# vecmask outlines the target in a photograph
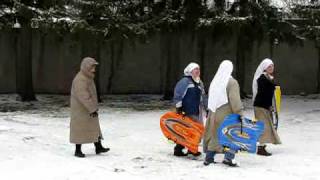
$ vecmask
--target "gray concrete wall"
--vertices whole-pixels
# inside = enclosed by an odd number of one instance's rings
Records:
[[[308,41],[305,42],[303,47],[291,47],[286,44],[280,44],[278,48],[275,49],[274,54],[274,60],[276,65],[280,83],[287,94],[297,94],[301,92],[313,93],[317,93],[317,74],[319,70],[318,59],[319,61],[318,52],[313,42]]]
[[[34,31],[33,38],[33,82],[36,93],[69,93],[72,80],[79,69],[81,58],[87,56],[94,56],[100,61],[99,74],[100,92],[105,93],[121,94],[134,93],[163,93],[168,89],[173,89],[174,85],[183,74],[184,67],[191,61],[197,62],[201,65],[203,79],[207,89],[221,61],[225,59],[231,59],[237,67],[236,55],[237,49],[237,37],[228,37],[226,41],[222,38],[214,39],[209,35],[182,31],[156,34],[145,41],[139,39],[115,40],[104,41],[97,45],[97,40],[89,34],[78,35],[78,37],[68,34],[60,36],[53,32],[43,34]],[[312,41],[306,41],[303,46],[290,46],[282,41],[273,49],[273,58],[277,72],[276,76],[281,84],[284,94],[297,94],[301,92],[316,93],[317,89],[319,65],[318,51]],[[15,60],[14,33],[6,31],[0,31],[0,93],[6,93],[15,92]],[[254,42],[252,53],[247,55],[245,63],[246,73],[245,71],[243,90],[247,93],[251,93],[251,83],[255,69],[263,58],[271,56],[269,43],[266,39],[260,44]]]

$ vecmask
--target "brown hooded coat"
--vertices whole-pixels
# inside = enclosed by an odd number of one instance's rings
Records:
[[[98,117],[91,117],[90,114],[98,110],[98,105],[97,94],[95,85],[94,80],[94,73],[90,72],[91,67],[99,64],[92,58],[84,58],[81,64],[81,69],[75,77],[72,83],[70,104],[71,108],[70,134],[70,142],[76,144],[80,144],[97,142],[102,136]]]

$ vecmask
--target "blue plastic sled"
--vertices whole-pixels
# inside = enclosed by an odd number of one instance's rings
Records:
[[[264,129],[264,124],[262,121],[258,121],[254,123],[249,119],[245,118],[244,122],[242,124],[242,134],[241,131],[240,115],[238,114],[231,114],[226,117],[223,122],[218,129],[218,140],[220,145],[230,148],[232,150],[237,151],[241,150],[242,151],[246,151],[250,153],[256,153],[256,150],[257,142],[262,134]]]

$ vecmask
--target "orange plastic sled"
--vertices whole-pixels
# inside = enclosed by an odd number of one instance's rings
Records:
[[[160,126],[162,131],[166,138],[173,141],[178,144],[182,145],[187,148],[187,149],[193,153],[197,153],[198,151],[198,147],[204,132],[204,126],[201,124],[197,122],[186,116],[181,115],[174,112],[166,112],[160,119]]]

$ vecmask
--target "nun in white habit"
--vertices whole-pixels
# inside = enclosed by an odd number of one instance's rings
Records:
[[[259,140],[259,144],[257,154],[264,156],[271,156],[272,154],[266,150],[266,143],[277,144],[281,144],[281,142],[277,132],[273,124],[273,118],[272,114],[273,108],[272,104],[274,95],[275,86],[273,72],[274,74],[274,64],[271,59],[264,59],[260,64],[255,72],[252,84],[253,100],[255,119],[260,120],[264,122],[264,132]]]
[[[242,115],[242,111],[243,107],[240,97],[240,92],[238,83],[231,75],[233,71],[233,66],[232,62],[228,60],[224,60],[220,65],[210,85],[209,90],[209,98],[208,103],[209,115],[206,124],[204,138],[204,152],[206,152],[206,156],[205,160],[204,165],[208,165],[212,163],[215,163],[214,158],[215,154],[220,153],[224,153],[225,157],[223,163],[230,166],[238,166],[234,159],[236,152],[229,150],[224,149],[223,147],[219,145],[217,135],[217,130],[220,125],[223,121],[226,116],[234,113]]]
[[[189,117],[198,123],[203,124],[203,113],[206,108],[207,101],[205,95],[204,85],[200,79],[200,67],[197,63],[191,62],[187,66],[184,70],[184,75],[181,79],[176,85],[174,91],[174,97],[173,99],[175,108],[177,113],[182,114]],[[174,149],[174,156],[186,156],[189,154],[196,156],[202,155],[200,152],[196,153],[190,153],[192,152],[184,153],[183,151],[184,147],[178,143]]]

